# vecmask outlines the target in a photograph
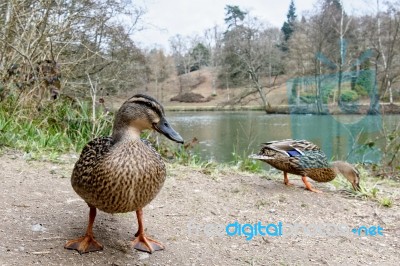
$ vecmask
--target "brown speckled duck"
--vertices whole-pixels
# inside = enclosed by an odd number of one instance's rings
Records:
[[[146,95],[137,94],[126,101],[117,112],[111,137],[102,137],[94,139],[85,146],[73,170],[71,181],[73,188],[79,196],[83,198],[90,208],[88,228],[84,236],[66,243],[65,248],[76,250],[80,253],[102,250],[103,246],[95,240],[92,229],[96,214],[96,209],[109,213],[120,213],[136,211],[138,223],[138,230],[135,234],[136,238],[133,242],[133,247],[139,250],[151,253],[156,250],[160,250],[164,248],[162,244],[145,236],[143,222],[143,208],[155,198],[163,185],[166,175],[166,170],[163,160],[151,145],[145,140],[140,139],[140,133],[146,129],[153,129],[163,134],[168,138],[179,143],[183,143],[182,137],[170,126],[165,117],[163,107],[154,99]]]
[[[328,182],[332,180],[340,173],[350,182],[355,190],[359,190],[359,173],[357,169],[349,163],[342,161],[335,161],[329,164],[326,156],[317,145],[305,140],[301,140],[285,139],[286,140],[274,141],[264,143],[259,153],[251,155],[248,157],[264,161],[275,168],[284,172],[284,181],[285,185],[293,185],[289,182],[287,174],[290,173],[296,175],[302,176],[302,180],[308,190],[320,193],[321,191],[313,188],[307,180],[307,176],[318,182]]]

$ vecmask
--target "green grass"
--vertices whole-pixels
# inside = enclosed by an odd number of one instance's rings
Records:
[[[47,155],[50,157],[54,157],[58,154],[74,151],[80,151],[87,142],[96,137],[109,135],[111,131],[112,116],[104,113],[99,109],[93,117],[90,104],[84,102],[58,101],[49,102],[39,107],[19,104],[11,98],[0,102],[0,147],[7,147],[17,149],[30,154],[34,157],[42,155]]]
[[[258,160],[248,158],[250,152],[244,151],[241,154],[237,152],[235,148],[233,154],[232,152],[233,157],[233,161],[229,163],[231,165],[238,168],[240,170],[245,172],[256,173],[261,173],[263,170],[263,162],[262,162]]]
[[[379,203],[384,207],[385,207],[389,208],[393,206],[393,199],[390,197],[384,197],[380,199],[379,198]]]

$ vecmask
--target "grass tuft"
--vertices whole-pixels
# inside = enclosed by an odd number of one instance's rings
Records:
[[[240,170],[245,172],[256,173],[261,173],[263,170],[263,162],[262,162],[258,160],[251,159],[248,157],[249,155],[248,153],[244,151],[241,155],[235,151],[232,154],[234,159],[230,164],[236,167]]]
[[[380,199],[379,200],[379,204],[380,202],[381,206],[389,208],[393,206],[393,199],[390,197],[384,197]]]
[[[61,101],[54,101],[45,103],[39,108],[27,105],[20,105],[15,99],[9,98],[0,103],[0,147],[7,147],[21,150],[35,158],[46,155],[50,155],[55,158],[57,154],[73,151],[77,152],[81,150],[86,143],[92,139],[101,136],[106,136],[110,134],[111,128],[112,115],[99,109],[93,117],[90,105],[84,102]]]

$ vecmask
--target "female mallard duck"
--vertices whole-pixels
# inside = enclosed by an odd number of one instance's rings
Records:
[[[297,140],[287,139],[285,140],[268,142],[263,144],[262,148],[258,154],[250,155],[250,158],[261,160],[267,163],[275,168],[284,172],[284,182],[286,185],[290,185],[287,174],[288,173],[302,176],[302,180],[308,190],[321,193],[321,191],[313,188],[307,180],[307,176],[318,182],[328,182],[334,179],[338,173],[341,173],[352,185],[355,190],[359,190],[359,173],[355,167],[348,163],[343,161],[336,161],[329,164],[326,156],[317,145],[305,140]]]
[[[83,198],[90,208],[88,226],[85,236],[67,242],[64,248],[76,250],[81,253],[102,250],[102,245],[95,240],[92,229],[96,214],[96,208],[108,213],[119,213],[136,211],[138,223],[138,230],[135,234],[136,238],[133,242],[133,247],[139,250],[151,253],[156,250],[164,249],[162,244],[145,236],[142,215],[142,208],[152,201],[160,190],[166,177],[166,169],[161,157],[147,141],[139,139],[141,131],[147,129],[153,129],[163,134],[168,138],[179,143],[183,143],[183,139],[169,124],[165,118],[163,107],[153,98],[145,95],[137,94],[126,101],[117,112],[111,137],[102,137],[94,139],[85,146],[73,170],[71,181],[73,188],[79,196]]]

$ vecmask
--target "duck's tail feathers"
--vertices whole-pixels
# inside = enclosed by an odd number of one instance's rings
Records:
[[[263,155],[256,154],[252,154],[247,157],[251,159],[264,160],[271,160],[275,158]]]

